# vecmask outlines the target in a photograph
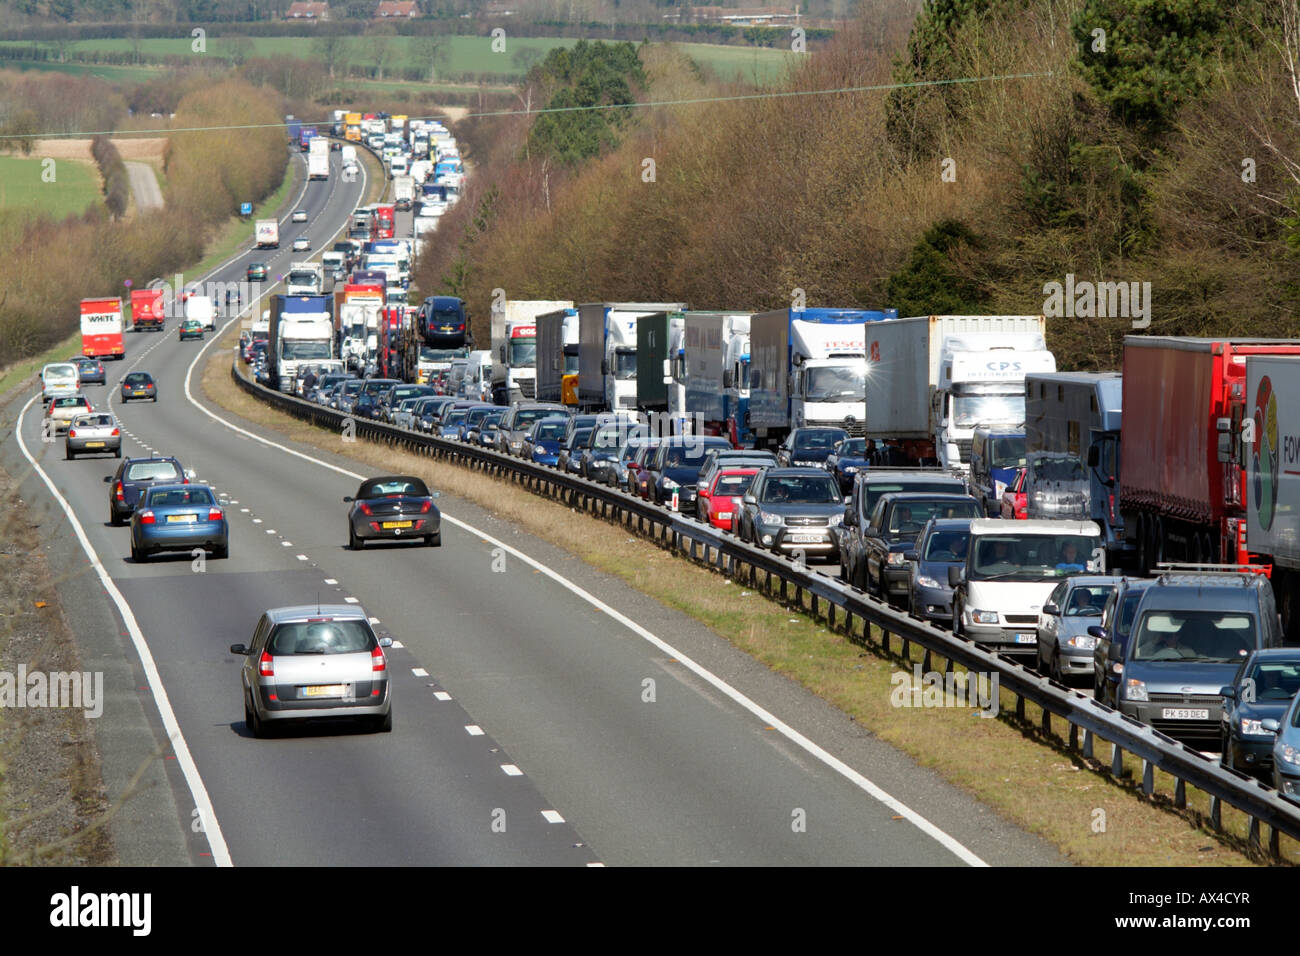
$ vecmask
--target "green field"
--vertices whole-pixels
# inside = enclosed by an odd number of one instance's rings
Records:
[[[35,211],[45,212],[58,221],[70,214],[79,214],[100,200],[100,186],[98,173],[92,165],[74,160],[60,159],[53,167],[54,182],[47,182],[42,179],[43,160],[35,156],[27,158],[0,155],[0,213]]]
[[[0,64],[0,68],[23,71],[30,70],[46,72],[59,72],[79,76],[94,76],[110,82],[137,83],[147,81],[159,75],[159,67],[137,66],[125,66],[79,63],[62,63],[40,60],[2,60]]]
[[[494,52],[489,36],[451,36],[444,39],[445,56],[437,62],[438,75],[489,74],[505,80],[520,78],[531,64],[540,60],[552,49],[570,46],[577,41],[563,38],[514,38],[506,35],[504,52]],[[190,37],[139,39],[139,54],[146,62],[168,56],[230,58],[234,48],[252,57],[317,59],[321,55],[315,40],[308,37],[209,38],[205,53],[193,53]],[[777,49],[696,44],[678,44],[682,50],[724,78],[766,82],[776,78],[785,68],[786,54]],[[392,36],[360,36],[344,38],[339,62],[346,64],[375,64],[379,48],[387,49],[386,71],[416,68],[427,62],[421,54],[421,38]],[[145,79],[151,74],[146,68],[74,63],[40,63],[40,68],[102,75],[106,78]],[[124,37],[77,41],[69,46],[70,57],[96,52],[133,53],[137,42]],[[0,46],[31,48],[32,43],[4,42]]]

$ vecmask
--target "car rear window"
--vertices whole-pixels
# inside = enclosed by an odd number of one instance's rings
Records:
[[[269,639],[267,648],[273,656],[327,655],[370,652],[377,644],[373,635],[366,622],[359,620],[337,620],[284,623],[274,629]]]
[[[404,479],[400,480],[366,482],[358,492],[358,498],[376,498],[401,495],[419,497],[429,497],[429,490],[423,481],[416,479]]]
[[[98,414],[96,415],[90,415],[80,416],[75,419],[73,423],[73,427],[110,427],[114,425],[114,420],[112,416],[108,414]]]
[[[189,505],[210,505],[216,504],[211,491],[207,487],[194,486],[194,487],[167,489],[153,489],[148,493],[147,504],[152,507],[178,506]]]
[[[965,490],[961,484],[951,481],[935,482],[910,481],[906,482],[871,482],[864,487],[866,498],[864,505],[864,513],[870,515],[873,511],[876,503],[883,494],[894,492],[927,492],[965,494]]]
[[[178,469],[172,462],[144,462],[130,465],[127,469],[125,477],[129,481],[148,480],[178,480],[182,477]]]
[[[148,384],[152,378],[146,373],[137,372],[128,374],[125,379],[126,384],[138,385]]]

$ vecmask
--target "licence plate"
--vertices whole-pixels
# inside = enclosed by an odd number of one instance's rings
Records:
[[[732,516],[732,512],[718,512],[716,515],[719,520],[731,520]]]
[[[391,522],[384,522],[382,526],[385,530],[390,529],[408,528],[412,527],[413,523],[412,521],[393,521]]]
[[[1209,719],[1209,709],[1180,708],[1162,708],[1162,718],[1176,720],[1205,720]]]
[[[815,543],[823,541],[823,536],[820,534],[792,534],[789,540],[793,543]]]
[[[105,442],[99,441],[89,441],[85,443],[85,447],[90,448],[95,448],[104,447]]]
[[[192,523],[197,521],[197,514],[174,514],[166,516],[168,523]]]
[[[340,697],[345,696],[346,685],[309,685],[300,688],[300,696],[304,698],[323,697]]]
[[[1015,635],[1015,642],[1019,644],[1036,644],[1037,642],[1036,633],[1019,633]]]
[[[147,394],[145,390],[137,390],[133,392],[133,397],[142,397]]]

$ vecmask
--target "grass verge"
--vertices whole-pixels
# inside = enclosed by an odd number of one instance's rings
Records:
[[[201,385],[206,395],[219,405],[286,438],[346,457],[377,470],[418,475],[450,496],[468,501],[561,548],[654,598],[703,622],[732,644],[851,715],[859,725],[945,777],[1017,825],[1060,848],[1069,859],[1081,865],[1189,866],[1250,865],[1246,819],[1228,807],[1223,810],[1223,835],[1204,827],[1209,799],[1189,789],[1187,810],[1177,810],[1159,792],[1173,788],[1169,777],[1156,774],[1157,796],[1148,800],[1140,794],[1140,768],[1129,758],[1129,777],[1116,784],[1100,762],[1086,762],[1055,737],[1039,732],[1040,715],[1031,704],[1022,723],[1005,711],[996,719],[981,718],[973,708],[905,708],[891,704],[894,674],[909,673],[924,655],[918,648],[907,658],[881,650],[878,640],[837,632],[792,606],[780,607],[761,592],[665,551],[625,529],[532,494],[512,484],[374,442],[342,443],[338,435],[276,412],[247,395],[229,379],[229,350],[215,355],[204,368]],[[1281,850],[1288,863],[1300,858],[1300,848],[1284,837]],[[1109,745],[1098,743],[1097,756],[1108,761]]]

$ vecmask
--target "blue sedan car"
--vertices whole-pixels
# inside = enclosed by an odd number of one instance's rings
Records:
[[[847,497],[851,492],[856,474],[869,468],[866,446],[867,438],[847,438],[835,444],[831,454],[826,458],[825,466],[835,477],[841,490]]]
[[[553,416],[535,422],[528,432],[521,447],[521,455],[536,463],[553,467],[557,466],[559,453],[570,422],[566,417]]]
[[[1221,765],[1245,772],[1268,769],[1271,764],[1275,734],[1263,728],[1263,721],[1270,718],[1280,721],[1300,687],[1300,647],[1256,649],[1243,663],[1231,684],[1222,688],[1224,703],[1222,722],[1223,739],[1221,755]]]
[[[202,550],[211,551],[215,559],[226,559],[229,553],[229,528],[225,514],[210,487],[200,484],[161,484],[148,488],[132,515],[131,528],[131,556],[134,561],[141,562],[151,555],[161,552]]]

